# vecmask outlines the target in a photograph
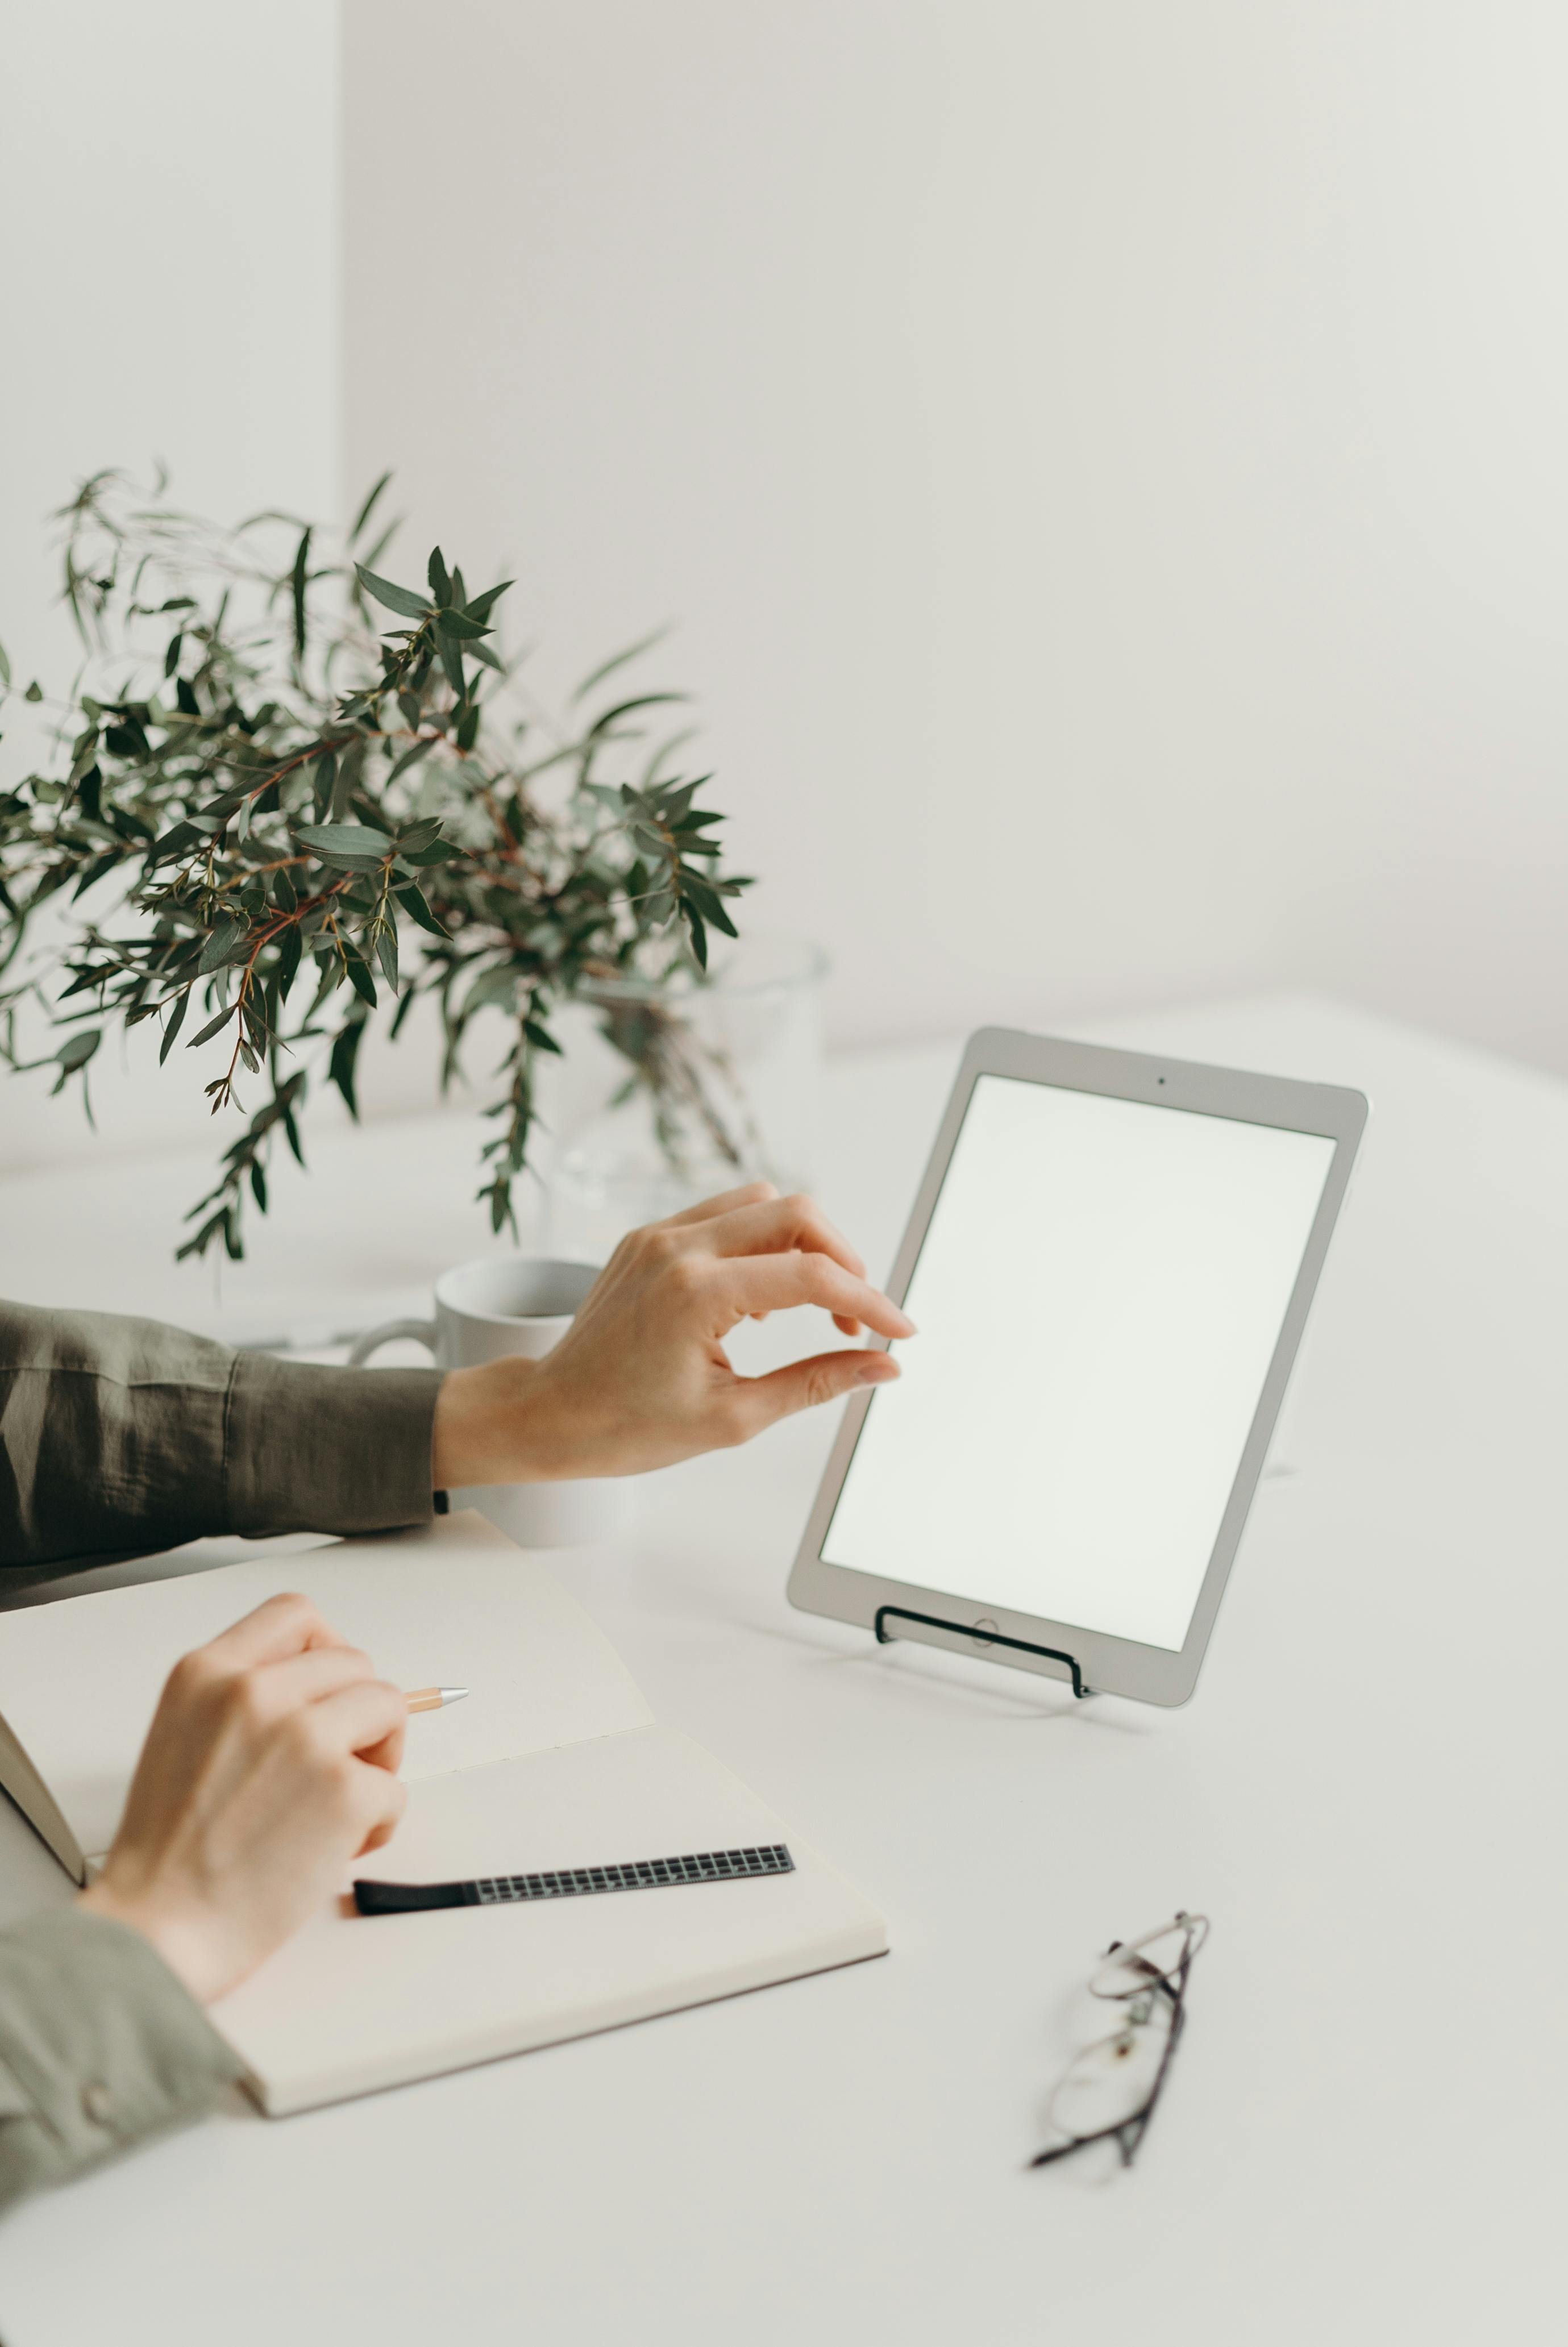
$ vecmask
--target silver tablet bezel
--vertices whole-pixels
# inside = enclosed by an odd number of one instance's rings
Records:
[[[820,1551],[874,1393],[850,1399],[787,1583],[794,1606],[872,1630],[880,1608],[891,1606],[983,1626],[979,1635],[897,1621],[896,1635],[981,1656],[1015,1669],[1066,1679],[1064,1664],[991,1644],[985,1631],[1072,1655],[1089,1688],[1171,1707],[1191,1697],[1266,1455],[1368,1112],[1366,1096],[1356,1091],[996,1029],[985,1029],[969,1040],[886,1287],[893,1300],[902,1303],[978,1077],[989,1074],[1324,1136],[1336,1142],[1334,1156],[1184,1646],[1173,1652],[827,1563]]]

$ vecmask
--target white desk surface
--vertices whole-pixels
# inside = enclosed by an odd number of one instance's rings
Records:
[[[275,2125],[243,2106],[15,2214],[0,2229],[0,2324],[8,2347],[376,2341],[784,2342],[1100,2340],[1113,2347],[1539,2339],[1556,2333],[1568,2146],[1563,1983],[1564,1438],[1568,1403],[1568,1087],[1327,1004],[1273,999],[1114,1022],[1099,1038],[1367,1088],[1375,1107],[1355,1194],[1330,1258],[1288,1427],[1293,1473],[1263,1484],[1195,1701],[1171,1714],[1103,1698],[1076,1708],[1062,1688],[792,1614],[782,1584],[832,1429],[822,1418],[657,1480],[636,1545],[560,1560],[663,1716],[711,1745],[881,1905],[893,1934],[888,1959]],[[472,1127],[430,1120],[334,1139],[246,1266],[227,1275],[225,1312],[254,1320],[404,1309],[441,1265],[478,1249],[467,1200]],[[1098,1947],[1188,1905],[1213,1914],[1184,2044],[1136,2169],[1104,2187],[1021,2168],[1081,2016],[1073,1994]],[[0,1293],[211,1318],[208,1276],[170,1276],[167,1235],[204,1157],[16,1177],[0,1188]],[[890,1256],[954,1061],[939,1048],[856,1057],[831,1069],[820,1192],[880,1270]],[[10,1914],[66,1895],[54,1864],[10,1811],[0,1815],[0,1891]]]

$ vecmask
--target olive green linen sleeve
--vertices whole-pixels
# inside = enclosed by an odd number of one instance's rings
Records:
[[[183,1986],[138,1932],[79,1907],[67,1906],[31,1919],[0,1935],[0,2206],[42,2186],[56,2184],[152,2134],[189,2123],[207,2112],[242,2066]]]
[[[11,1585],[76,1565],[173,1546],[202,1535],[375,1532],[423,1522],[432,1515],[431,1454],[438,1370],[339,1369],[243,1353],[150,1320],[81,1312],[56,1312],[0,1302],[0,1579]]]

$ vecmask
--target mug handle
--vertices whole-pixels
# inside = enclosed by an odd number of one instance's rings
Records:
[[[408,1318],[390,1321],[367,1331],[354,1342],[349,1354],[347,1366],[355,1367],[364,1365],[374,1352],[388,1342],[406,1338],[424,1343],[434,1354],[436,1348],[436,1327],[434,1320]]]

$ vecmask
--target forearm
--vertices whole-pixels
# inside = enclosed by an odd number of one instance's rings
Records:
[[[364,1532],[425,1521],[432,1508],[431,1452],[438,1371],[344,1370],[246,1355],[153,1321],[0,1305],[0,1564],[11,1584],[97,1559],[166,1548],[206,1534],[259,1535],[296,1531]]]
[[[73,1905],[33,1919],[0,1937],[0,2206],[42,2186],[61,2182],[153,2134],[189,2123],[207,2112],[241,2065],[193,1999],[139,1933]]]

